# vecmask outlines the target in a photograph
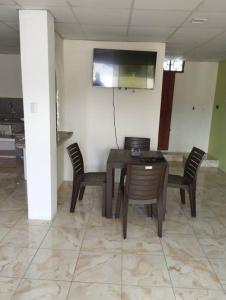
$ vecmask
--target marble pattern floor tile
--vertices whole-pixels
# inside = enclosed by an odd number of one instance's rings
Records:
[[[41,249],[39,249],[32,262],[28,270],[25,275],[25,278],[32,279],[41,279],[56,280],[60,280],[71,281],[73,277],[74,272],[78,256],[78,252],[66,250]]]
[[[153,220],[149,220],[151,221],[148,223],[141,222],[137,219],[135,217],[135,220],[132,220],[128,221],[127,228],[127,238],[132,238],[130,239],[139,238],[146,239],[152,237],[156,237],[157,235],[157,229],[156,225]],[[121,233],[122,231],[122,224],[121,226]]]
[[[215,220],[211,219],[201,219],[196,218],[189,221],[189,223],[191,226],[196,236],[199,238],[205,237],[214,238],[218,237],[219,238],[226,238],[226,233],[225,228],[217,219],[217,217]]]
[[[85,212],[77,212],[77,211],[74,213],[69,213],[59,212],[53,221],[52,226],[55,227],[67,227],[80,229],[84,228],[87,223],[89,219],[89,213]]]
[[[0,211],[0,223],[1,225],[14,226],[20,218],[22,218],[24,214],[24,211],[12,211],[8,210],[10,211]]]
[[[187,221],[186,217],[182,215],[173,217],[169,216],[169,218],[166,214],[166,219],[164,223],[163,224],[163,235],[166,234],[193,234],[192,228],[191,227]]]
[[[5,247],[0,247],[0,276],[3,277],[19,277],[21,278],[24,274],[31,261],[35,254],[36,250],[36,249],[21,248]]]
[[[122,235],[121,231],[117,228],[107,228],[97,227],[95,228],[88,228],[85,234],[81,250],[90,252],[94,253],[111,252],[121,252],[122,248]]]
[[[137,285],[145,287],[156,286],[171,287],[170,279],[165,260],[164,256],[144,255],[131,255],[123,254],[122,277],[122,283],[128,285]]]
[[[73,282],[71,286],[68,298],[68,300],[98,300],[102,299],[111,300],[121,300],[121,286],[119,285],[106,284],[94,283],[79,283]]]
[[[121,261],[122,259],[120,254],[116,254],[114,253],[110,254],[104,253],[97,254],[87,253],[81,253],[78,259],[73,280],[78,282],[103,283],[117,284],[121,284]]]
[[[166,259],[172,283],[174,287],[190,288],[213,289],[221,289],[220,283],[208,260],[202,258],[176,257],[171,257],[167,256]]]
[[[175,288],[174,291],[176,299],[177,300],[225,300],[226,298],[226,294],[224,291],[220,290],[213,290],[195,289],[187,289]]]
[[[20,281],[20,279],[14,278],[8,278],[0,277],[0,299],[5,300],[11,300],[12,296],[18,285]]]
[[[198,257],[205,257],[205,255],[198,242],[196,238],[192,236],[180,235],[171,236],[173,235],[167,237],[163,237],[161,241],[162,241],[163,250],[166,256],[191,257],[197,258]]]
[[[220,281],[222,285],[226,285],[226,263],[225,259],[211,259],[210,262]]]
[[[128,286],[123,286],[122,289],[122,300],[149,300],[175,300],[174,294],[172,288],[160,287],[148,287]]]
[[[163,251],[161,243],[160,238],[156,236],[152,236],[154,237],[148,237],[144,239],[142,238],[128,238],[123,240],[122,245],[122,249],[123,253],[134,254],[134,253],[139,254],[148,254],[159,255],[163,255]]]
[[[23,279],[20,283],[11,300],[67,300],[67,297],[70,285],[70,282],[60,281],[35,280]]]
[[[65,182],[60,189],[58,195],[58,211],[55,218],[50,222],[27,219],[26,185],[22,178],[16,177],[11,178],[11,173],[1,173],[1,167],[0,175],[0,299],[9,300],[113,300],[217,300],[226,299],[226,266],[225,262],[226,254],[226,175],[217,169],[201,168],[199,173],[197,187],[197,218],[190,218],[190,207],[187,195],[185,205],[181,204],[179,191],[172,189],[167,189],[167,212],[165,221],[163,225],[163,236],[160,240],[157,235],[156,219],[148,218],[144,206],[129,206],[127,240],[122,237],[122,219],[107,219],[102,217],[101,209],[102,201],[102,188],[88,187],[85,191],[83,201],[78,201],[74,213],[70,213],[70,205],[72,182]],[[182,174],[181,164],[172,163],[170,173]],[[113,211],[116,202],[113,198]],[[114,194],[117,195],[117,184]]]
[[[5,235],[9,232],[10,228],[10,227],[5,225],[1,225],[0,228],[0,242],[2,238],[4,238]]]
[[[40,245],[44,237],[49,229],[49,226],[44,225],[40,226],[24,225],[16,225],[10,230],[2,240],[0,243],[1,246],[21,247],[32,248],[38,248]]]
[[[75,228],[67,227],[59,226],[61,227],[52,227],[49,231],[44,240],[41,246],[41,248],[57,249],[66,250],[72,250],[79,251],[81,246],[84,235],[84,230]]]
[[[102,213],[100,209],[96,210],[92,210],[92,212],[89,220],[88,225],[89,228],[96,227],[105,227],[103,228],[110,227],[121,227],[121,220],[113,218],[111,219],[104,218],[102,217]]]
[[[226,260],[226,238],[213,238],[215,237],[209,238],[210,237],[204,238],[204,237],[199,239],[199,242],[204,252],[208,258],[225,258]]]

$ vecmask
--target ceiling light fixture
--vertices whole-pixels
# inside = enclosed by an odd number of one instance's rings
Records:
[[[201,24],[207,21],[209,19],[205,18],[193,18],[191,22],[194,24]]]

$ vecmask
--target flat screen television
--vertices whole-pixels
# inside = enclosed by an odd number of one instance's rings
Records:
[[[119,50],[105,49],[94,49],[93,56],[93,75],[92,80],[93,86],[115,88],[147,89],[154,89],[155,72],[157,55],[157,52],[145,51]]]

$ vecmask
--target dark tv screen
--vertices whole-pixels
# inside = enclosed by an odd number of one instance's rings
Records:
[[[155,70],[156,64],[157,52],[145,51],[119,50],[105,49],[94,49],[93,58],[93,86],[116,88],[146,89],[154,89]]]

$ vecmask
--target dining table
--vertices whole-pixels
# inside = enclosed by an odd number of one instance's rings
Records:
[[[112,218],[112,203],[114,194],[115,176],[115,169],[121,169],[125,168],[129,164],[141,164],[162,163],[166,163],[166,172],[164,182],[163,193],[163,197],[164,209],[166,204],[167,185],[169,165],[162,152],[160,151],[142,151],[139,156],[133,156],[131,150],[117,149],[110,149],[107,164],[106,194],[105,209],[105,217]]]

